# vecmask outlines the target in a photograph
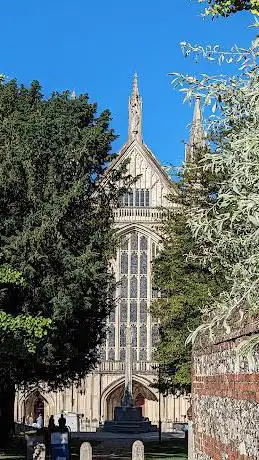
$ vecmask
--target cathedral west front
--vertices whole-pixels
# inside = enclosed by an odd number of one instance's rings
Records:
[[[19,422],[32,413],[35,419],[39,413],[43,414],[46,426],[50,415],[57,415],[63,412],[68,419],[78,420],[71,427],[73,431],[95,431],[104,420],[112,420],[115,407],[120,406],[124,391],[125,381],[125,365],[127,342],[127,331],[130,331],[130,337],[132,384],[132,395],[135,406],[141,406],[143,415],[157,426],[161,419],[163,431],[172,430],[173,422],[184,421],[189,404],[188,397],[174,395],[162,396],[152,385],[157,378],[158,365],[154,360],[154,353],[159,336],[159,326],[150,314],[150,306],[157,293],[152,286],[152,263],[160,248],[161,217],[165,209],[171,207],[172,203],[167,200],[167,195],[177,193],[171,180],[152,152],[143,141],[142,132],[142,100],[139,94],[137,77],[135,74],[132,91],[129,101],[129,120],[127,140],[109,170],[120,167],[121,163],[128,159],[128,172],[137,179],[133,186],[121,199],[120,207],[114,210],[115,224],[120,243],[114,263],[117,284],[116,307],[108,319],[108,331],[106,341],[102,349],[102,360],[94,372],[86,376],[80,387],[72,387],[62,391],[46,392],[43,385],[28,389],[24,388],[17,390],[15,406],[15,420]]]

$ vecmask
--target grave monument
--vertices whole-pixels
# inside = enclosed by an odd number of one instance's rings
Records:
[[[130,324],[129,321],[127,325],[126,346],[125,373],[125,381],[124,394],[121,403],[121,407],[116,407],[114,411],[114,420],[104,421],[103,431],[107,432],[122,433],[142,433],[154,431],[157,431],[157,426],[152,425],[150,421],[142,416],[142,407],[134,407],[132,392],[132,358],[131,347],[132,349]]]

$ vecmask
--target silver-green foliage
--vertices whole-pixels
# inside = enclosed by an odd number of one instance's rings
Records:
[[[215,171],[219,179],[220,188],[216,202],[212,207],[193,207],[189,214],[189,223],[195,238],[201,249],[201,262],[208,263],[213,271],[222,267],[231,283],[230,291],[222,293],[219,300],[208,306],[205,312],[204,321],[188,339],[193,341],[204,332],[213,338],[214,332],[219,327],[229,334],[234,322],[241,322],[245,314],[259,314],[259,74],[257,62],[259,54],[259,39],[257,38],[248,51],[235,47],[230,54],[222,52],[218,47],[205,48],[182,43],[184,54],[194,53],[222,63],[224,61],[240,65],[237,76],[214,76],[202,75],[200,79],[175,73],[173,84],[186,94],[185,99],[200,96],[205,105],[210,105],[212,110],[207,129],[209,139],[211,143],[211,152],[207,154],[201,165],[201,169]],[[259,340],[253,337],[251,344],[253,348],[258,344]]]

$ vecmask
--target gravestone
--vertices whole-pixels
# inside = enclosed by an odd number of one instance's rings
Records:
[[[33,460],[45,460],[46,454],[46,448],[44,444],[42,443],[38,444],[37,443],[34,447],[33,456]]]
[[[92,460],[92,448],[90,443],[88,442],[83,442],[80,448],[80,460]]]
[[[27,446],[26,453],[26,459],[29,460],[33,460],[34,458],[34,452],[37,445],[42,445],[44,444],[44,440],[43,435],[37,435],[33,433],[34,434],[26,434],[25,437]]]
[[[138,440],[134,442],[132,446],[132,460],[144,460],[144,445],[142,441]]]
[[[69,460],[70,458],[70,440],[68,431],[60,432],[62,431],[56,431],[58,432],[53,432],[51,433],[50,446],[50,454],[52,460]]]

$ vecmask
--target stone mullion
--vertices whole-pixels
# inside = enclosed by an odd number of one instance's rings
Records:
[[[149,361],[153,358],[151,357],[152,353],[152,341],[151,336],[152,332],[151,327],[151,316],[150,312],[151,294],[151,287],[152,289],[151,282],[151,255],[152,247],[151,245],[152,243],[150,238],[148,238],[147,243],[147,324],[146,328],[147,334],[147,360]]]
[[[131,299],[130,293],[131,275],[131,255],[132,251],[131,246],[131,238],[129,238],[128,255],[128,283],[127,308],[127,325],[131,324],[130,323],[130,297]]]
[[[119,299],[120,290],[117,286],[116,288],[116,297],[115,318],[115,360],[119,360],[120,346],[120,299],[118,302],[117,299]],[[121,277],[121,257],[122,251],[120,248],[117,252],[116,265],[117,265],[116,276],[116,284],[118,283]]]
[[[140,235],[138,232],[138,248],[137,252],[138,258],[137,277],[137,327],[136,331],[137,337],[137,362],[140,358]]]

